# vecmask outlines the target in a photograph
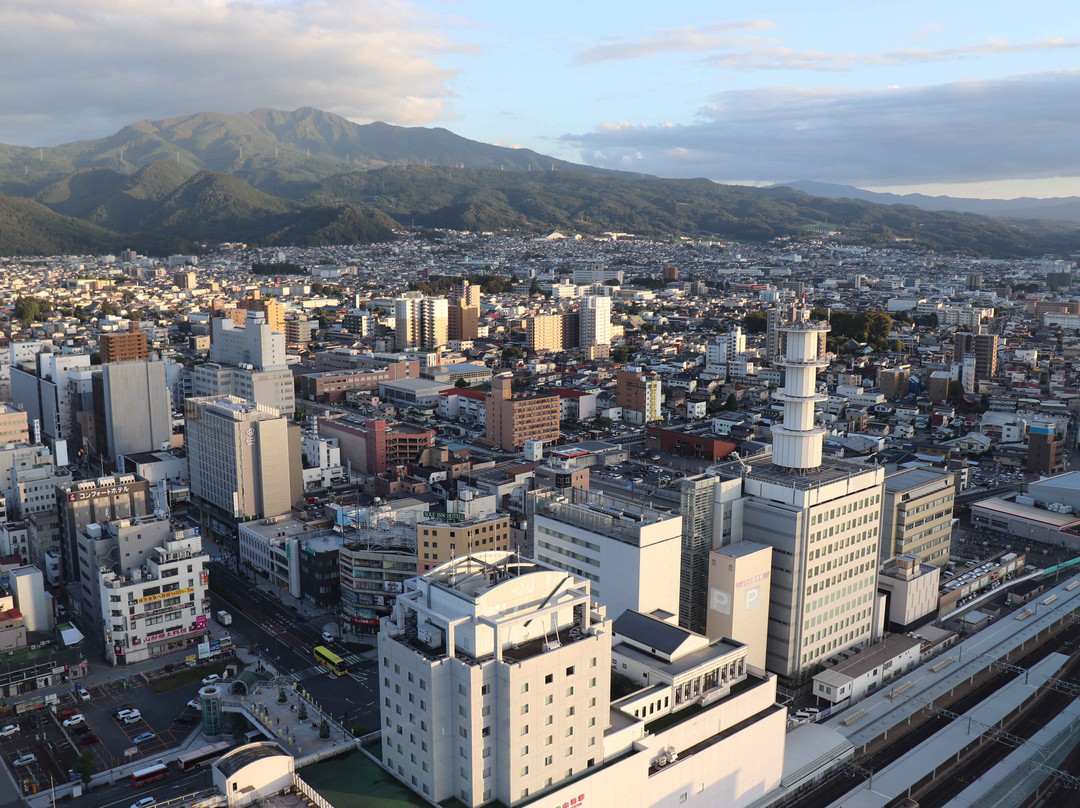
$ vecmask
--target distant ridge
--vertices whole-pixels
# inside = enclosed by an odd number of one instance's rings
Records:
[[[0,225],[0,254],[87,252],[135,245],[152,254],[226,240],[261,245],[359,244],[391,239],[395,228],[425,227],[538,234],[555,230],[593,235],[615,230],[653,237],[719,238],[761,242],[780,237],[799,238],[824,234],[840,243],[923,248],[949,253],[1004,257],[1075,251],[1080,245],[1080,229],[1073,223],[998,220],[966,213],[922,210],[901,197],[872,201],[856,198],[867,191],[815,184],[816,196],[786,187],[764,189],[721,185],[705,179],[678,180],[600,169],[551,158],[526,149],[513,149],[476,142],[442,129],[354,123],[330,113],[305,107],[291,112],[264,109],[232,114],[208,112],[132,124],[107,137],[39,149],[0,144],[0,192],[8,195]]]
[[[1047,221],[1080,222],[1080,196],[1041,199],[1028,197],[1010,199],[987,199],[911,194],[901,195],[870,191],[853,186],[805,180],[772,187],[788,187],[812,195],[834,199],[855,199],[888,205],[905,204],[931,211],[958,211],[1005,218],[1038,219]]]

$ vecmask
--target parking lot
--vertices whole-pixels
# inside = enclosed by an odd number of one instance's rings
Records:
[[[51,778],[56,782],[65,782],[69,779],[68,770],[72,767],[82,748],[73,746],[61,725],[59,717],[42,708],[19,716],[6,716],[2,719],[4,727],[15,726],[19,727],[18,731],[8,737],[0,739],[0,749],[16,783],[20,786],[24,794],[29,794],[49,788]],[[13,762],[32,754],[35,759],[30,762],[18,765]]]

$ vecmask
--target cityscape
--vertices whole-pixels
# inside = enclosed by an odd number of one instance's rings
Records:
[[[1080,232],[1074,12],[1055,1],[1021,12],[995,4],[819,5],[780,3],[743,13],[709,4],[544,6],[437,0],[12,0],[0,5],[4,101],[0,114],[0,808],[1061,808],[1080,804]]]

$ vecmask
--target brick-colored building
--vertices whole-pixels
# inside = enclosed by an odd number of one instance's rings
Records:
[[[680,455],[687,455],[712,460],[723,459],[737,449],[736,444],[705,436],[696,435],[650,425],[646,430],[646,444],[650,450]]]
[[[486,398],[486,441],[507,451],[517,451],[529,440],[539,440],[547,444],[556,443],[560,434],[559,426],[560,406],[559,397],[553,393],[527,395],[514,397],[512,393],[512,374],[502,373],[492,378],[491,389]]]
[[[367,474],[381,474],[396,467],[413,465],[419,462],[424,452],[435,445],[436,431],[401,423],[391,424],[382,419],[350,419],[322,418],[318,420],[320,437],[338,439],[342,460],[350,462],[353,468]]]
[[[416,361],[390,363],[379,368],[360,370],[342,370],[300,375],[300,389],[302,397],[321,403],[329,403],[333,404],[345,401],[347,393],[351,391],[377,391],[380,383],[416,377],[420,364]]]
[[[117,362],[138,361],[146,361],[149,357],[148,345],[146,334],[138,329],[137,324],[133,322],[129,331],[103,334],[99,337],[99,347],[102,364]]]
[[[648,423],[662,419],[661,407],[662,395],[662,383],[656,374],[644,374],[637,368],[629,368],[617,373],[617,397],[619,405],[623,411],[623,419],[634,424]]]

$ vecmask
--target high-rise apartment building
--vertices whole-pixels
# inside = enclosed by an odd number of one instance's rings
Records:
[[[512,392],[512,374],[505,372],[492,377],[490,392],[486,396],[486,441],[507,451],[519,451],[527,440],[537,440],[547,444],[555,443],[559,436],[560,401],[557,394],[521,394],[514,396]]]
[[[278,411],[234,396],[189,398],[185,403],[186,435],[191,492],[200,511],[205,529],[230,539],[235,535],[235,522],[270,517],[286,513],[302,494],[300,429]]]
[[[629,367],[617,373],[617,399],[622,411],[624,420],[632,424],[640,425],[662,420],[661,404],[662,400],[662,384],[658,375],[654,373],[645,374],[639,367]]]
[[[394,300],[395,338],[395,347],[399,350],[410,348],[436,348],[446,344],[449,337],[449,304],[445,298],[427,298],[414,293],[398,297]]]
[[[468,280],[463,280],[456,284],[449,297],[448,306],[448,340],[458,341],[475,340],[478,335],[478,323],[481,301],[481,286],[470,284]]]
[[[1032,423],[1029,429],[1028,450],[1026,460],[1026,469],[1030,472],[1039,472],[1045,474],[1055,474],[1065,470],[1065,437],[1058,434],[1057,428],[1054,423]]]
[[[912,554],[922,563],[944,568],[948,562],[956,491],[955,476],[952,472],[929,468],[887,468],[883,487],[880,548],[879,561],[883,563],[896,556]]]
[[[995,334],[990,334],[963,332],[957,332],[954,336],[954,353],[955,361],[962,361],[965,354],[973,354],[975,358],[974,364],[975,382],[994,378],[998,372],[998,358],[999,336]]]
[[[611,298],[606,296],[586,296],[581,300],[580,315],[580,344],[590,358],[606,357],[609,353],[612,336],[611,317]]]
[[[149,358],[148,341],[145,333],[139,329],[138,323],[132,321],[129,331],[102,334],[99,338],[99,350],[102,365],[116,362],[145,361]]]
[[[816,392],[816,373],[825,363],[819,359],[820,339],[829,326],[808,320],[808,311],[802,308],[795,311],[794,320],[779,327],[784,354],[779,363],[785,373],[783,422],[773,426],[772,452],[716,467],[722,479],[742,481],[738,488],[717,487],[717,508],[730,504],[739,525],[732,537],[773,547],[766,667],[796,683],[809,669],[840,649],[867,644],[874,639],[874,619],[884,472],[881,467],[822,458],[825,430],[815,425],[814,405],[826,398]]]
[[[905,366],[898,368],[883,368],[878,371],[878,386],[883,396],[890,400],[901,398],[907,395],[910,379],[910,368]]]
[[[579,341],[579,328],[578,315],[570,312],[546,315],[537,315],[526,319],[526,347],[531,352],[559,352],[578,347]]]
[[[243,299],[237,303],[237,308],[245,312],[244,318],[246,321],[246,312],[258,312],[262,313],[266,322],[272,330],[278,333],[285,333],[285,307],[281,302],[268,298],[264,298],[256,291],[252,296]]]
[[[27,413],[30,425],[36,420],[40,424],[42,436],[53,441],[66,440],[72,436],[74,423],[70,379],[80,371],[89,371],[91,367],[90,354],[66,354],[43,352],[39,350],[29,352],[29,359],[12,363],[10,372],[12,402]],[[16,356],[16,344],[12,344],[12,356]],[[22,352],[17,355],[23,358],[28,353]]]
[[[30,439],[27,413],[7,404],[0,404],[0,445],[12,443],[28,443]]]

